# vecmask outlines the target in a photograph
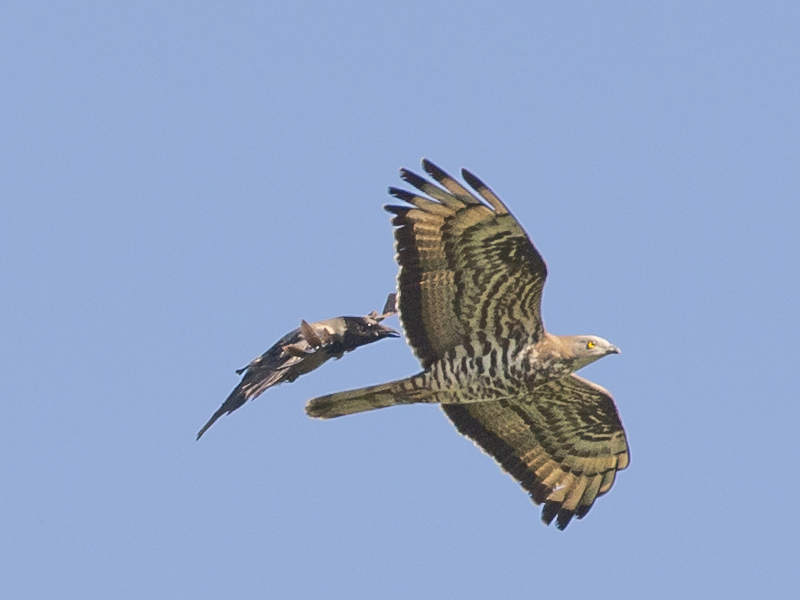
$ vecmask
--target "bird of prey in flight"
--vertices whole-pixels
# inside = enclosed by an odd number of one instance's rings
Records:
[[[286,334],[267,351],[236,373],[245,375],[221,406],[197,434],[197,440],[224,414],[230,414],[249,400],[254,399],[267,389],[280,383],[293,381],[300,376],[317,368],[331,358],[341,358],[343,354],[359,347],[387,337],[399,337],[400,333],[380,323],[383,319],[396,314],[394,293],[388,296],[382,315],[374,311],[364,317],[342,316],[310,324],[302,319],[300,327]]]
[[[439,185],[402,168],[399,177],[422,194],[389,187],[390,194],[408,205],[389,205],[384,208],[392,213],[398,265],[398,309],[408,342],[424,370],[406,379],[311,399],[306,408],[311,417],[330,418],[399,404],[438,403],[460,433],[470,438],[526,489],[535,504],[543,504],[542,520],[563,530],[573,517],[584,518],[597,498],[610,490],[617,472],[630,463],[626,437],[612,397],[605,389],[576,375],[575,371],[619,349],[606,340],[592,335],[558,336],[546,332],[541,315],[541,296],[548,268],[522,227],[495,193],[469,171],[462,169],[462,176],[474,193],[426,159],[421,166]]]

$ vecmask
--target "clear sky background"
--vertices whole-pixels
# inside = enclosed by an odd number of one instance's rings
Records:
[[[798,366],[800,362],[800,205],[800,5],[796,2],[391,2],[3,2],[0,6],[0,587],[6,598],[229,598],[433,599],[448,598],[791,598],[798,588],[800,468]],[[543,310],[550,332],[600,334],[624,350],[582,371],[614,394],[630,439],[632,463],[587,517],[562,532],[546,526],[522,489],[455,429],[436,406],[399,407],[327,422],[308,420],[302,407],[312,396],[407,376],[420,368],[403,340],[384,340],[265,395],[217,423],[199,443],[194,435],[240,379],[234,373],[304,319],[308,321],[380,309],[396,277],[389,215],[380,209],[401,165],[417,170],[424,155],[455,175],[465,165],[496,189],[526,229],[550,265]]]

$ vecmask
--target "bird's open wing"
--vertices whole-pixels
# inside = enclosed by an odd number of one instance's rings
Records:
[[[536,504],[544,503],[542,518],[547,525],[555,518],[559,529],[565,528],[574,515],[581,519],[588,512],[597,497],[607,492],[612,486],[617,471],[627,467],[629,459],[626,437],[613,400],[609,393],[601,387],[573,374],[542,386],[523,402],[499,401],[442,405],[443,410],[456,426],[459,432],[468,437],[489,454],[529,493]]]
[[[422,192],[424,196],[393,188],[389,190],[391,195],[413,206],[385,206],[394,216],[397,258],[400,268],[398,279],[398,304],[400,315],[409,343],[425,368],[468,339],[479,339],[484,334],[496,338],[523,337],[530,342],[536,342],[543,332],[540,308],[542,290],[547,273],[546,264],[520,225],[494,193],[474,175],[463,169],[461,174],[477,196],[427,160],[422,160],[425,171],[443,187],[438,186],[407,170],[401,170],[401,178]]]
[[[279,352],[281,348],[277,344],[271,350],[254,360],[246,367],[237,372],[245,372],[242,381],[238,384],[219,408],[197,434],[198,441],[208,429],[222,416],[233,412],[242,406],[249,400],[254,399],[267,389],[286,380],[293,381],[297,374],[291,369],[304,360],[303,356]]]

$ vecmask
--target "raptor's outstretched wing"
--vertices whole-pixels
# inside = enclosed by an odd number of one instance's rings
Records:
[[[528,343],[535,343],[544,332],[540,309],[542,291],[547,272],[545,263],[521,226],[495,194],[471,172],[462,169],[462,175],[477,196],[430,162],[423,159],[424,170],[443,187],[438,186],[405,169],[400,170],[402,179],[424,193],[427,197],[394,188],[389,189],[390,194],[412,206],[385,206],[386,210],[394,214],[397,260],[400,266],[398,278],[398,304],[400,315],[409,343],[425,368],[468,339],[484,341],[480,338],[525,338]]]
[[[537,388],[530,397],[520,401],[509,399],[487,402],[442,405],[443,410],[456,426],[459,432],[468,437],[489,454],[529,493],[536,504],[543,504],[542,519],[547,525],[555,518],[559,529],[565,528],[574,515],[579,519],[587,514],[597,497],[607,492],[612,486],[617,471],[626,468],[629,462],[627,441],[613,399],[605,389],[574,374]]]

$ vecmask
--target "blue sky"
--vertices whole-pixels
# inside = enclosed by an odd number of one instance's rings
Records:
[[[800,355],[800,205],[800,7],[792,2],[551,3],[226,2],[5,2],[0,5],[0,394],[4,414],[0,426],[0,586],[8,598],[575,598],[790,598],[797,588],[800,400],[795,381]],[[614,394],[631,444],[631,465],[587,517],[561,532],[545,527],[524,492],[431,406],[399,407],[327,422],[308,420],[302,406],[313,396],[410,375],[420,368],[402,339],[368,346],[290,385],[279,386],[219,422],[197,443],[194,435],[239,380],[234,372],[300,322],[379,310],[396,277],[389,216],[380,209],[401,165],[417,170],[424,155],[454,174],[465,165],[493,187],[525,227],[550,266],[542,310],[550,332],[600,334],[624,350],[582,371]]]

